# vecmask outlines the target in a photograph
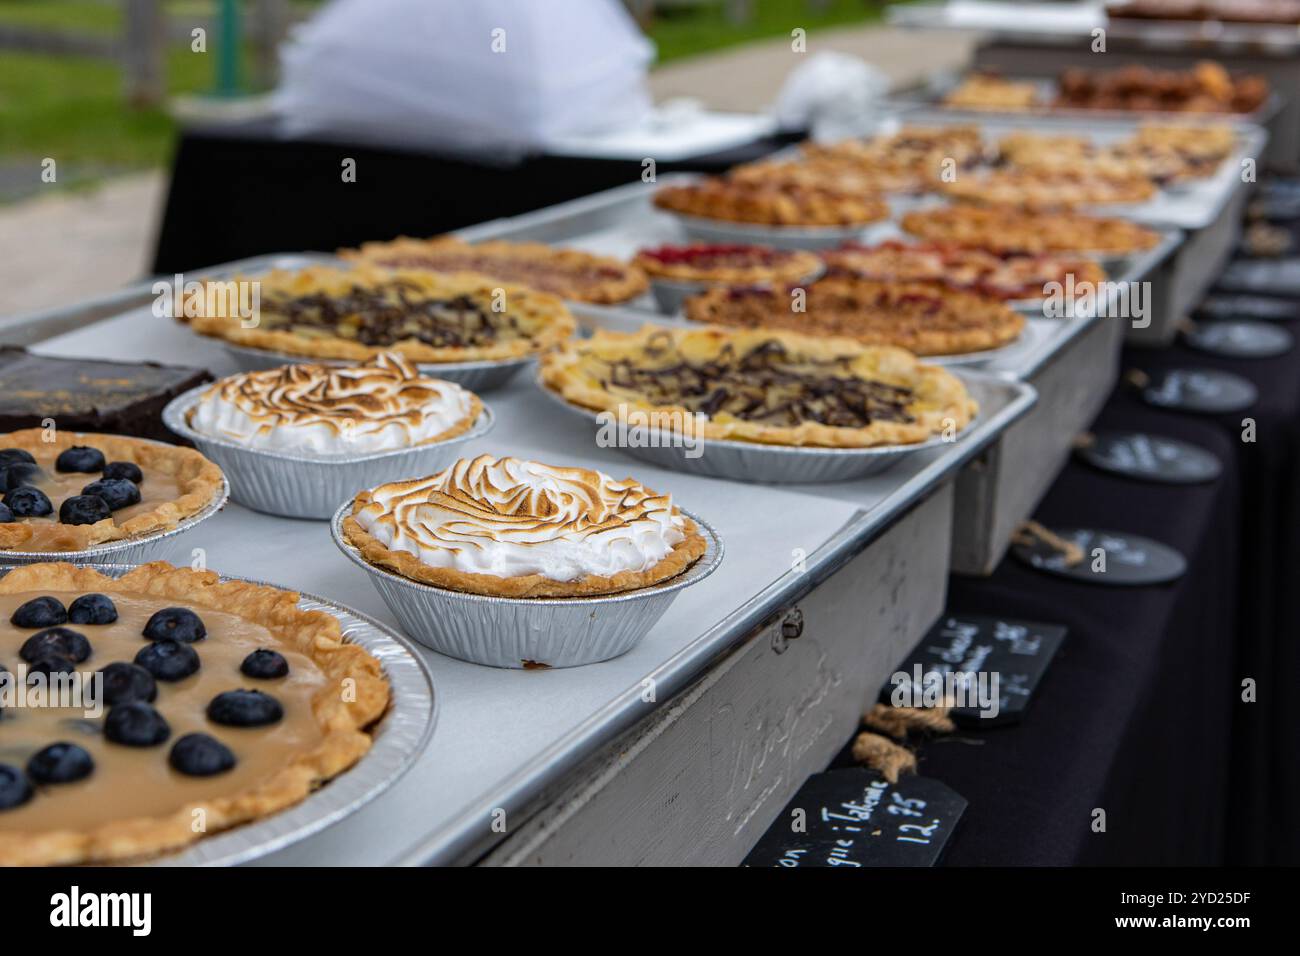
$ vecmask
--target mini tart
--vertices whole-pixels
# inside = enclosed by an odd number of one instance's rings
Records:
[[[337,619],[325,612],[300,610],[296,592],[239,581],[221,582],[217,574],[156,562],[139,566],[117,579],[64,563],[41,563],[15,569],[0,579],[0,601],[6,609],[0,622],[0,650],[12,666],[21,642],[33,632],[9,623],[12,607],[33,596],[53,596],[65,605],[80,595],[98,592],[114,603],[119,620],[105,625],[69,624],[88,639],[93,651],[77,670],[90,673],[150,645],[140,628],[152,611],[180,605],[204,620],[208,636],[192,644],[201,661],[198,671],[180,681],[157,680],[154,707],[170,725],[169,739],[151,746],[130,746],[63,728],[68,710],[46,709],[16,716],[6,738],[7,749],[24,751],[65,739],[86,748],[94,756],[95,770],[82,781],[42,785],[27,803],[0,812],[0,865],[80,864],[137,860],[180,848],[211,834],[270,815],[302,800],[317,787],[354,765],[371,747],[369,728],[387,709],[391,692],[377,660],[359,646],[345,642]],[[223,727],[206,718],[203,708],[213,695],[236,688],[261,689],[283,704],[283,719],[267,727]],[[168,766],[169,749],[186,732],[205,732],[228,746],[237,760],[234,768],[206,777],[184,775]],[[289,676],[275,680],[254,680],[240,674],[240,661],[255,647],[280,652],[290,664]],[[196,812],[203,811],[204,831],[195,833]],[[111,809],[113,801],[124,805],[120,814]]]
[[[1106,271],[1094,260],[1057,254],[1001,255],[982,250],[941,243],[909,243],[887,241],[872,246],[851,244],[821,253],[830,276],[841,275],[885,281],[925,281],[974,292],[1005,301],[1044,297],[1047,283],[1065,283],[1071,275],[1074,282],[1096,284],[1106,280]]]
[[[685,316],[694,322],[738,328],[773,329],[852,338],[864,344],[898,346],[920,356],[961,354],[997,348],[1018,338],[1025,326],[1024,316],[995,299],[941,285],[917,282],[885,282],[836,274],[810,284],[804,290],[803,311],[796,310],[796,299],[789,289],[715,288],[689,298],[684,305]]]
[[[451,235],[426,239],[400,237],[391,241],[366,243],[356,250],[340,250],[340,257],[387,269],[424,270],[440,273],[477,273],[495,280],[515,283],[570,300],[600,304],[624,302],[646,292],[648,279],[637,267],[613,258],[536,243],[493,241],[470,244]]]
[[[1005,167],[995,169],[972,171],[950,182],[941,182],[938,187],[941,192],[960,201],[989,205],[1007,205],[1033,210],[1047,210],[1085,205],[1104,205],[1143,202],[1156,194],[1156,187],[1146,175],[1091,169],[1043,169],[1020,167]]]
[[[4,550],[66,552],[173,529],[182,520],[196,514],[210,504],[223,486],[223,473],[218,466],[193,449],[122,436],[32,428],[0,435],[0,449],[18,448],[30,453],[44,473],[41,479],[31,483],[45,493],[54,507],[51,515],[37,518],[27,517],[0,524],[0,564]],[[76,525],[59,523],[59,507],[64,499],[81,494],[81,489],[102,476],[97,472],[57,472],[54,464],[60,453],[75,446],[87,446],[101,450],[107,463],[128,462],[138,465],[145,479],[139,486],[141,503],[119,510],[97,523]]]
[[[889,213],[888,207],[879,197],[825,187],[802,186],[783,182],[771,183],[754,183],[712,176],[684,186],[665,187],[655,194],[654,203],[659,208],[685,215],[708,219],[754,224],[805,227],[842,227],[863,226],[886,218]]]
[[[942,368],[920,364],[913,354],[896,348],[866,346],[845,338],[814,338],[789,332],[673,329],[648,326],[633,335],[598,330],[590,339],[571,343],[541,359],[541,380],[546,387],[572,404],[590,410],[645,417],[646,422],[678,422],[677,431],[688,421],[698,437],[804,447],[857,448],[921,443],[947,428],[961,430],[979,410],[960,380]],[[705,417],[701,426],[694,425],[697,412]]]
[[[986,207],[971,205],[955,205],[905,213],[900,224],[906,232],[924,239],[983,249],[1000,254],[1028,254],[1049,252],[1127,254],[1149,249],[1159,243],[1159,233],[1124,219],[1091,216],[1063,211],[1047,216],[1009,207]]]
[[[821,260],[813,253],[796,250],[782,250],[753,245],[696,243],[685,245],[667,245],[639,251],[633,261],[652,278],[678,282],[692,282],[740,285],[796,282],[813,276],[822,269]]]
[[[707,542],[696,524],[670,501],[631,478],[619,482],[595,470],[559,467],[484,455],[472,460],[462,460],[429,478],[395,482],[359,493],[342,525],[343,536],[369,563],[422,584],[469,593],[508,598],[564,598],[623,593],[661,583],[682,573],[707,552]],[[581,542],[592,536],[629,534],[638,521],[648,526],[655,515],[674,528],[672,548],[647,568],[618,570],[610,574],[586,572],[561,580],[536,571],[506,576],[455,567],[456,562],[496,547],[536,548],[555,543]],[[450,566],[433,564],[407,549],[391,547],[373,531],[403,528],[411,538],[448,561]],[[514,484],[511,476],[522,469],[543,474],[543,485]],[[410,527],[424,509],[435,516],[435,524]]]
[[[559,298],[521,286],[501,284],[479,275],[384,270],[362,265],[354,270],[313,267],[294,272],[276,271],[251,279],[260,290],[260,308],[256,322],[246,329],[238,314],[230,317],[226,298],[218,292],[204,294],[216,304],[211,315],[195,296],[186,301],[188,322],[195,331],[238,345],[296,356],[364,361],[384,351],[394,351],[415,362],[430,363],[513,359],[536,354],[571,336],[577,330],[575,321]]]

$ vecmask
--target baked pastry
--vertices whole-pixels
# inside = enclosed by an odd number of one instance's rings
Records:
[[[390,689],[378,662],[362,648],[344,641],[337,619],[325,612],[299,610],[297,593],[245,582],[221,582],[216,574],[157,562],[136,567],[118,579],[60,562],[23,566],[0,578],[0,656],[29,686],[57,674],[102,675],[102,683],[85,681],[86,694],[62,707],[29,707],[6,721],[0,756],[0,865],[106,863],[151,857],[289,807],[358,761],[372,745],[368,729],[387,709]],[[92,699],[108,708],[101,720]]]
[[[1212,61],[1201,61],[1188,70],[1159,70],[1137,65],[1110,70],[1067,69],[1060,74],[1055,106],[1065,108],[1155,112],[1250,113],[1261,107],[1270,95],[1269,81],[1262,75],[1231,75],[1222,65]]]
[[[0,564],[4,551],[65,552],[167,530],[208,506],[223,487],[222,471],[194,449],[120,436],[28,428],[0,436]]]
[[[962,354],[1000,347],[1018,338],[1024,327],[1025,317],[998,300],[941,285],[919,282],[887,282],[834,274],[806,286],[801,306],[788,289],[714,288],[686,300],[685,317],[696,322],[746,329],[781,329],[810,334],[848,337],[868,345],[894,345],[921,356]]]
[[[1220,162],[1229,156],[1235,147],[1236,135],[1229,126],[1177,126],[1142,124],[1133,136],[1106,144],[1097,144],[1085,137],[1020,132],[1006,136],[997,144],[1002,160],[1014,166],[1066,174],[1078,173],[1119,178],[1144,177],[1161,184],[1211,175]]]
[[[1300,0],[1120,0],[1105,5],[1109,17],[1120,19],[1201,20],[1261,24],[1279,23],[1286,24],[1300,24]]]
[[[979,408],[959,379],[942,368],[920,364],[913,355],[896,348],[866,346],[845,338],[818,338],[781,331],[740,331],[725,329],[668,329],[648,326],[633,334],[598,331],[589,339],[569,344],[542,359],[540,375],[545,386],[572,404],[592,410],[644,417],[648,423],[668,422],[699,437],[779,445],[857,448],[921,443],[947,428],[963,429]]]
[[[1124,219],[1092,216],[1062,211],[1047,216],[1009,207],[985,207],[973,205],[956,205],[908,212],[900,220],[904,231],[927,240],[983,249],[1000,254],[1028,254],[1049,252],[1127,254],[1151,248],[1159,242],[1159,233]]]
[[[862,226],[886,218],[889,213],[888,207],[879,197],[822,186],[806,186],[785,182],[748,182],[730,178],[710,177],[686,185],[661,188],[654,196],[654,204],[659,208],[685,215],[708,219],[755,224],[806,227],[845,227]]]
[[[1034,83],[1011,81],[999,76],[984,74],[972,74],[947,93],[942,100],[943,105],[951,108],[977,110],[1025,110],[1040,105],[1038,88]]]
[[[821,259],[809,252],[740,244],[716,244],[697,243],[685,245],[664,245],[639,251],[633,261],[652,278],[680,282],[692,282],[731,285],[782,284],[804,280],[818,273],[822,267]]]
[[[1075,284],[1088,283],[1095,285],[1106,279],[1106,273],[1096,261],[1082,257],[1048,253],[1003,255],[983,250],[942,243],[910,243],[888,241],[873,245],[850,244],[822,253],[830,276],[843,275],[886,281],[925,281],[962,289],[1005,301],[1043,297],[1048,283],[1065,283],[1071,275]]]
[[[206,370],[142,362],[128,363],[85,358],[62,358],[34,354],[17,347],[0,345],[0,433],[41,426],[46,419],[54,418],[61,429],[101,432],[174,442],[177,438],[163,426],[160,415],[163,408],[177,396],[213,378]]]
[[[351,270],[315,266],[294,272],[274,271],[252,281],[260,291],[259,313],[250,321],[231,314],[224,296],[205,295],[217,305],[212,309],[187,307],[188,312],[200,311],[187,320],[194,331],[238,345],[296,356],[365,361],[384,351],[394,351],[417,363],[436,363],[519,358],[538,353],[575,333],[576,322],[559,298],[520,286],[500,284],[478,275],[385,270],[364,266]]]
[[[552,598],[620,593],[661,583],[681,573],[704,554],[708,544],[696,525],[671,500],[630,478],[618,481],[600,471],[485,455],[461,460],[433,476],[385,484],[356,495],[351,515],[342,522],[343,535],[369,563],[422,583],[464,592],[514,598]]]
[[[984,161],[987,151],[980,128],[972,125],[943,125],[932,127],[905,127],[895,133],[879,135],[864,139],[850,139],[827,144],[809,143],[801,146],[801,155],[806,161],[851,164],[866,172],[905,174],[915,177],[919,186],[933,183],[950,166],[964,168]]]
[[[647,278],[638,268],[611,257],[599,256],[577,250],[556,248],[542,243],[493,241],[471,244],[450,235],[422,240],[404,237],[385,242],[369,242],[354,250],[339,250],[343,258],[383,268],[425,270],[441,273],[476,273],[496,280],[515,283],[567,299],[590,303],[607,304],[623,302],[645,293]]]
[[[940,172],[938,165],[931,169],[893,169],[849,158],[832,155],[814,157],[806,155],[795,160],[760,160],[736,166],[727,175],[731,181],[763,186],[808,189],[829,189],[861,195],[874,195],[892,193],[916,193],[926,187]]]
[[[375,360],[356,366],[336,367],[300,363],[235,375],[222,379],[204,392],[188,413],[187,424],[198,433],[255,449],[323,455],[362,455],[445,441],[470,429],[483,409],[478,397],[454,383],[424,376],[397,353],[381,353]]]
[[[1084,166],[1080,168],[1003,167],[969,172],[952,181],[939,183],[938,189],[952,198],[966,202],[990,205],[1007,205],[1036,210],[1047,210],[1085,205],[1100,205],[1142,202],[1155,196],[1156,187],[1148,177],[1136,172],[1128,173]]]

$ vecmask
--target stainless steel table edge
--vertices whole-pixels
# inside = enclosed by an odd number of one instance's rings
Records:
[[[872,512],[861,511],[807,558],[807,570],[801,573],[787,572],[645,677],[654,680],[661,707],[740,640],[794,602],[800,600],[865,549],[899,519],[906,509],[925,499],[946,478],[955,475],[1038,402],[1036,389],[1007,375],[960,370],[957,374],[964,380],[991,388],[1006,388],[1011,397],[1007,404],[981,423],[978,434],[969,435],[897,487]],[[646,716],[646,706],[635,689],[625,697],[609,702],[507,780],[484,793],[470,805],[505,809],[507,816],[526,811],[537,795],[560,781],[607,742],[616,738]],[[420,838],[407,852],[389,861],[392,866],[471,864],[505,836],[467,825],[462,818]]]

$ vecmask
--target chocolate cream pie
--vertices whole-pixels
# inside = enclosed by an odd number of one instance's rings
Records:
[[[418,582],[451,590],[511,598],[547,598],[606,595],[643,588],[675,577],[704,555],[708,545],[695,523],[674,505],[670,496],[653,491],[631,478],[619,480],[595,470],[485,455],[461,460],[433,476],[381,485],[358,494],[342,524],[343,536],[370,564]]]

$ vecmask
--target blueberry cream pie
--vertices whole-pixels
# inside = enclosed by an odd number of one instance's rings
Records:
[[[423,240],[403,236],[387,242],[369,242],[354,250],[340,250],[342,258],[390,269],[426,270],[439,273],[476,273],[497,280],[515,283],[570,300],[601,304],[612,304],[635,298],[647,289],[647,278],[640,269],[616,259],[570,249],[560,249],[540,243],[493,241],[471,244],[452,236],[442,236]]]
[[[301,357],[365,361],[384,351],[395,351],[417,363],[437,363],[522,358],[539,352],[573,335],[577,325],[563,303],[552,295],[466,273],[446,274],[409,270],[391,271],[365,266],[352,270],[315,267],[294,272],[276,271],[256,279],[260,304],[254,316],[233,315],[222,295],[205,296],[215,304],[211,314],[193,298],[186,309],[203,313],[186,319],[195,331],[238,345]]]
[[[664,245],[639,251],[633,261],[653,278],[679,282],[733,285],[747,285],[796,282],[809,278],[821,270],[821,262],[816,255],[806,251],[777,249],[756,245],[695,243],[684,245]]]
[[[0,564],[4,551],[55,552],[77,551],[100,544],[168,530],[211,503],[224,484],[220,468],[194,449],[120,436],[32,428],[0,435]]]
[[[606,595],[648,587],[679,575],[704,555],[708,544],[695,523],[674,505],[671,496],[655,492],[631,478],[620,480],[591,469],[553,466],[534,461],[485,455],[460,461],[429,477],[388,483],[358,494],[342,524],[343,536],[370,564],[418,582],[451,590],[509,598],[549,598]]]
[[[6,685],[5,708],[0,714],[0,865],[97,863],[144,859],[284,809],[356,763],[372,746],[368,730],[386,710],[391,692],[378,662],[362,648],[344,641],[337,618],[325,612],[300,610],[294,593],[157,562],[135,568],[116,580],[95,570],[57,563],[33,564],[0,577],[0,675]]]
[[[699,437],[782,445],[854,448],[921,443],[945,429],[964,429],[978,410],[961,381],[943,368],[921,364],[914,355],[897,348],[867,346],[847,338],[818,338],[772,330],[667,329],[648,326],[634,334],[599,331],[590,339],[571,343],[542,359],[542,383],[569,403],[590,410],[646,415],[652,420],[690,422]]]

